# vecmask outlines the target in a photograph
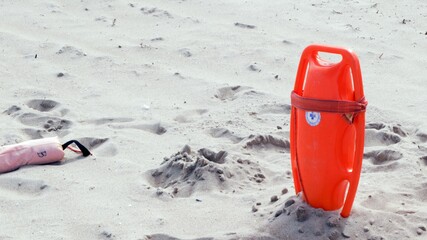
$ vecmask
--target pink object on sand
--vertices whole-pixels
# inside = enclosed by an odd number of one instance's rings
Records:
[[[43,164],[55,162],[62,160],[64,156],[64,152],[62,146],[59,141],[57,137],[53,137],[47,138],[27,141],[17,144],[0,147],[0,173],[12,171],[17,169],[22,166],[26,165],[35,164]]]

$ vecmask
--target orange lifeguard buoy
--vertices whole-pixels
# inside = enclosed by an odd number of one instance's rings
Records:
[[[294,87],[291,97],[292,106],[290,132],[291,146],[291,159],[294,182],[296,193],[302,192],[304,200],[313,207],[328,210],[336,210],[342,208],[341,214],[344,218],[349,216],[355,196],[360,176],[363,155],[365,126],[365,111],[367,104],[364,95],[360,66],[356,54],[347,49],[321,45],[310,45],[303,52],[301,57]],[[342,55],[341,61],[335,63],[319,58],[319,52]]]

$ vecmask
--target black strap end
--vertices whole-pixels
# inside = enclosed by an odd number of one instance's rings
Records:
[[[62,145],[63,150],[64,150],[70,145],[74,143],[80,150],[82,153],[82,155],[86,157],[87,156],[91,155],[90,151],[84,146],[79,142],[76,140],[71,140],[67,142]]]

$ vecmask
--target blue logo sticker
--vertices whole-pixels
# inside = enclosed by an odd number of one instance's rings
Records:
[[[316,126],[320,123],[321,119],[321,115],[320,112],[306,112],[306,115],[305,113],[307,123],[311,126]]]

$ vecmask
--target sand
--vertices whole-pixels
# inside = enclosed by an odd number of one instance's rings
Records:
[[[427,77],[427,4],[421,1],[345,1],[341,3],[329,1],[196,1],[192,0],[170,1],[66,1],[42,0],[38,1],[0,1],[0,97],[0,146],[44,137],[57,136],[64,142],[75,138],[91,148],[93,156],[83,158],[68,150],[63,162],[38,166],[28,166],[0,175],[0,239],[425,239],[427,235]],[[290,165],[289,140],[290,97],[301,52],[311,43],[327,44],[352,48],[359,56],[368,106],[364,161],[359,187],[350,218],[342,219],[338,211],[328,212],[308,206],[295,194]]]

